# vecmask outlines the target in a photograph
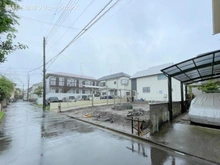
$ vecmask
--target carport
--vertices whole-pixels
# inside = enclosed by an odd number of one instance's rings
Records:
[[[184,107],[184,84],[185,86],[185,96],[186,94],[185,100],[187,97],[187,85],[191,84],[208,80],[215,79],[220,77],[220,50],[216,50],[216,51],[209,52],[207,53],[201,54],[193,58],[186,60],[168,67],[161,70],[168,78],[168,105],[169,117],[171,121],[173,119],[172,102],[173,104],[172,97],[172,78],[174,78],[180,81],[181,99],[181,111],[182,113],[186,111]]]

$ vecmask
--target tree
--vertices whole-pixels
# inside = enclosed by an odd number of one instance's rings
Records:
[[[205,83],[198,87],[199,90],[201,90],[206,93],[219,93],[220,92],[219,89],[219,82],[214,82],[211,80],[210,80],[206,83]]]
[[[1,34],[0,41],[0,63],[3,63],[6,59],[6,55],[7,55],[15,51],[20,49],[24,49],[28,48],[27,46],[20,43],[19,42],[15,44],[13,42],[16,37],[17,36],[13,33],[17,32],[15,26],[18,25],[18,21],[19,17],[15,14],[16,11],[20,9],[19,5],[15,2],[12,0],[1,0],[0,3],[0,36]],[[18,0],[16,1],[21,1],[19,0]],[[3,35],[3,39],[2,37]]]
[[[43,88],[42,86],[38,86],[34,91],[34,95],[35,94],[39,97],[41,97],[42,96]]]
[[[21,91],[21,89],[17,88],[16,88],[14,93],[14,97],[17,99],[22,98]]]
[[[12,93],[14,89],[14,85],[13,82],[12,82],[5,77],[1,77],[0,80],[0,101],[3,101],[5,99],[9,99],[11,95],[11,93]]]
[[[189,85],[188,88],[188,93],[189,99],[193,99],[194,97],[194,95],[192,89],[194,87]]]

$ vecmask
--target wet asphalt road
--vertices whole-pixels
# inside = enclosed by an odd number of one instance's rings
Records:
[[[0,136],[0,165],[136,165],[146,165],[150,164],[159,165],[161,164],[176,165],[184,164],[182,165],[207,165],[208,163],[194,158],[181,155],[173,152],[169,152],[146,143],[145,143],[123,136],[76,121],[65,116],[64,115],[47,112],[43,113],[42,110],[25,102],[19,101],[12,104],[6,109],[6,116],[4,120],[4,129]]]

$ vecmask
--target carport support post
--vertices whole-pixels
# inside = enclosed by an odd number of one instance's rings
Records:
[[[181,81],[180,85],[181,95],[181,113],[184,113],[185,109],[184,111],[184,98],[183,87],[183,83]]]
[[[173,118],[171,117],[173,117],[172,112],[172,80],[170,76],[168,76],[168,108],[170,119],[171,122]]]
[[[188,107],[188,88],[185,84],[185,104],[186,104],[185,108],[187,111]]]
[[[187,91],[187,86],[185,84],[185,101],[187,101],[188,95],[188,91],[187,93],[188,89]]]

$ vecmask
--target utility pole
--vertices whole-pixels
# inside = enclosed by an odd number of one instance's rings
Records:
[[[27,96],[27,100],[29,103],[29,85],[30,79],[30,75],[28,73],[27,77],[28,75],[28,83]]]
[[[45,48],[46,44],[45,37],[43,37],[43,111],[45,111],[46,103],[46,76],[45,73],[46,75],[45,61]]]

